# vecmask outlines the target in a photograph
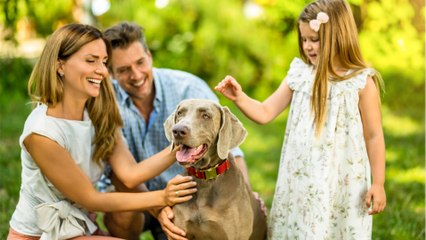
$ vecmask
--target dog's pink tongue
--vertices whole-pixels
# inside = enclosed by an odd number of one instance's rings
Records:
[[[195,148],[183,147],[182,150],[181,150],[176,153],[176,157],[178,162],[186,163],[190,163],[195,161],[196,159],[193,157],[196,156],[203,150],[203,145],[198,146],[200,147]]]

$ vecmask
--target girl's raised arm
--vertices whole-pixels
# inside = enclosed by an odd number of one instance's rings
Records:
[[[250,97],[243,92],[241,87],[239,83],[231,76],[227,76],[214,88],[221,93],[226,97],[235,103],[238,108],[250,119],[260,124],[265,124],[271,121],[281,113],[289,104],[291,100],[292,96],[292,90],[288,86],[287,82],[283,81],[277,90],[265,100],[266,101],[261,102]]]

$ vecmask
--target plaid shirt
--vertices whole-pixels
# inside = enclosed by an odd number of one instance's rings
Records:
[[[208,99],[218,101],[217,97],[206,83],[206,82],[196,76],[189,73],[177,70],[153,68],[153,72],[155,89],[155,95],[154,106],[148,123],[140,114],[130,97],[119,85],[117,81],[113,80],[113,84],[120,111],[124,126],[122,130],[125,139],[132,154],[137,161],[142,161],[162,150],[170,144],[165,135],[163,124],[169,115],[174,111],[176,107],[183,99],[196,98]],[[145,183],[149,190],[153,190],[164,189],[169,180],[184,170],[178,163],[175,163],[157,177]],[[105,189],[109,183],[104,177],[98,185],[101,191]],[[232,151],[235,156],[241,156],[244,154],[238,147]]]

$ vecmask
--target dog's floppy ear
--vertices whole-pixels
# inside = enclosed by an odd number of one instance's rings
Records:
[[[174,112],[170,114],[166,120],[163,125],[164,127],[165,135],[168,141],[171,142],[171,151],[174,147],[174,144],[172,134],[172,129],[175,122],[175,112]]]
[[[227,106],[223,107],[220,107],[222,120],[221,125],[218,136],[217,149],[218,156],[222,159],[224,159],[228,157],[229,150],[238,146],[243,142],[247,135],[247,131],[246,130],[241,123],[234,114],[231,113]]]

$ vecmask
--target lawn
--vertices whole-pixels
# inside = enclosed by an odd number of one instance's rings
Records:
[[[424,106],[418,106],[395,112],[384,104],[383,109],[383,120],[387,149],[387,166],[386,175],[387,207],[384,213],[374,217],[373,232],[373,239],[389,240],[394,239],[400,240],[415,239],[421,240],[425,239],[425,157]],[[25,91],[25,84],[19,83],[19,88],[12,91],[2,83],[0,90],[0,221],[0,239],[5,239],[8,231],[8,222],[18,199],[20,180],[20,150],[18,144],[18,140],[26,117],[31,110]],[[230,106],[232,110],[243,122],[249,133],[248,137],[241,147],[245,152],[252,185],[255,191],[259,192],[269,208],[272,202],[286,120],[286,112],[270,124],[261,126],[248,121],[240,112],[224,100],[222,103]],[[140,239],[152,239],[149,234],[145,234]],[[26,81],[24,78],[18,81]]]

